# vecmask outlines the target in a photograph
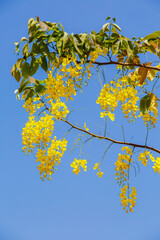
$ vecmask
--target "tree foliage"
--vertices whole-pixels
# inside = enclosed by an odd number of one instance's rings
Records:
[[[92,31],[91,33],[69,34],[65,32],[62,24],[42,21],[38,17],[35,19],[31,18],[28,22],[28,38],[22,36],[20,43],[16,42],[15,52],[21,56],[13,66],[11,71],[12,75],[20,84],[17,93],[17,97],[25,101],[23,106],[29,113],[29,118],[22,132],[23,151],[27,154],[34,152],[36,153],[36,159],[42,180],[51,180],[51,177],[57,168],[67,148],[67,141],[65,138],[59,139],[55,136],[53,137],[57,120],[69,125],[69,131],[75,129],[81,133],[74,144],[81,142],[82,146],[87,142],[95,138],[100,139],[109,143],[104,154],[101,162],[94,163],[93,169],[97,171],[97,175],[101,178],[103,176],[102,167],[102,163],[106,153],[112,144],[118,144],[123,145],[115,165],[115,179],[121,188],[120,199],[124,210],[132,212],[136,204],[136,191],[135,187],[130,187],[129,180],[129,174],[131,167],[135,165],[137,158],[145,167],[148,161],[153,162],[153,167],[154,171],[160,173],[160,158],[158,155],[160,151],[152,146],[147,145],[147,135],[145,140],[145,144],[140,144],[112,139],[105,132],[101,135],[89,131],[85,123],[82,127],[68,120],[71,111],[68,107],[68,102],[72,101],[78,92],[85,87],[92,78],[92,74],[96,72],[98,78],[102,66],[115,65],[116,74],[112,80],[103,84],[98,98],[96,102],[101,108],[100,117],[104,119],[106,124],[106,119],[113,121],[115,120],[115,109],[120,108],[128,122],[132,124],[138,119],[142,119],[145,125],[148,130],[155,127],[158,119],[158,103],[159,99],[156,92],[160,68],[159,60],[160,56],[160,30],[141,38],[134,38],[130,39],[121,35],[121,28],[116,24],[116,20],[108,17],[102,28],[99,32]],[[83,159],[77,158],[70,164],[73,169],[73,173],[78,175],[81,170],[87,171],[87,159]],[[37,80],[34,76],[41,68],[46,72],[47,78],[43,80]],[[146,54],[154,54],[156,60],[144,62]],[[141,149],[141,153],[133,155],[136,148]]]

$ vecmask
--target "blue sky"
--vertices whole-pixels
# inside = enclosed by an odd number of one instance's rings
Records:
[[[133,214],[126,214],[120,206],[119,189],[114,179],[114,164],[120,150],[120,146],[114,146],[108,153],[103,164],[104,176],[100,180],[90,167],[87,174],[82,173],[78,176],[73,175],[69,165],[79,153],[78,149],[71,154],[67,152],[64,157],[61,165],[54,177],[52,182],[41,182],[33,156],[25,156],[21,150],[21,132],[27,119],[27,115],[23,108],[21,102],[16,101],[14,90],[19,86],[11,76],[10,71],[17,58],[14,52],[14,42],[19,40],[22,36],[27,36],[27,22],[30,17],[40,16],[41,20],[62,23],[66,31],[75,33],[95,31],[99,31],[104,23],[107,16],[116,17],[118,25],[122,28],[122,34],[129,37],[136,36],[142,37],[152,32],[159,30],[159,22],[160,2],[156,0],[115,1],[101,0],[97,1],[91,0],[71,1],[49,1],[33,0],[24,1],[0,0],[0,11],[1,35],[0,39],[1,53],[1,116],[0,120],[1,128],[1,134],[0,143],[1,149],[0,186],[1,193],[0,198],[0,240],[34,240],[53,239],[58,240],[67,239],[72,240],[91,239],[112,240],[116,239],[160,240],[160,176],[154,173],[150,165],[145,168],[141,167],[141,172],[135,177],[132,171],[131,183],[137,188],[138,194],[137,205]],[[88,127],[98,133],[99,125],[103,126],[103,122],[99,117],[99,107],[95,104],[100,88],[99,84],[96,80],[90,82],[88,88],[84,89],[83,94],[76,97],[73,108],[80,107],[84,110],[76,111],[72,116],[72,121],[82,123],[86,121]],[[146,130],[141,122],[131,126],[120,119],[120,124],[124,124],[127,139],[134,142],[143,143]],[[101,142],[95,141],[83,149],[88,153],[88,161],[98,162],[105,150],[105,145]],[[158,122],[157,128],[152,130],[149,137],[149,144],[160,149],[159,141],[160,126]],[[108,123],[108,132],[116,139],[122,139],[121,127]],[[61,137],[68,128],[58,126],[57,136]],[[106,69],[107,80],[111,75],[111,69]],[[72,141],[73,137],[68,134],[68,141]],[[41,72],[39,76],[44,79],[45,74]]]

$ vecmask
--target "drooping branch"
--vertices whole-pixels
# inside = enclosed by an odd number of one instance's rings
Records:
[[[92,64],[95,64],[100,66],[105,65],[115,65],[128,66],[143,67],[143,68],[155,70],[160,71],[160,68],[154,66],[150,66],[146,64],[141,64],[129,63],[125,63],[113,61],[105,62],[100,62],[94,61],[96,62],[92,62]],[[87,59],[86,63],[90,63],[92,61],[88,60]],[[77,61],[77,63],[82,63],[79,61]]]
[[[105,136],[98,135],[90,132],[86,130],[76,126],[68,121],[69,120],[61,119],[60,120],[70,125],[71,127],[72,125],[72,128],[76,129],[82,132],[84,132],[93,137],[100,139],[108,140],[108,141],[118,144],[131,146],[135,147],[148,149],[154,151],[158,153],[160,153],[160,149],[159,151],[158,149],[145,145],[138,144],[124,141],[120,141],[110,138],[109,138]]]

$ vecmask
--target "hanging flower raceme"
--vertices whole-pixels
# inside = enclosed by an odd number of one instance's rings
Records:
[[[102,164],[98,163],[95,163],[93,167],[94,170],[97,170],[98,168],[98,170],[97,174],[100,179],[102,177],[104,173],[101,171],[101,166],[100,165]]]
[[[57,169],[57,167],[60,163],[64,153],[66,151],[67,143],[66,139],[60,140],[56,140],[56,138],[55,136],[53,140],[51,140],[51,144],[49,148],[46,150],[38,149],[36,157],[38,157],[37,158],[36,162],[40,162],[40,163],[37,167],[40,172],[41,178],[43,181],[47,176],[47,180],[51,180],[51,177],[50,177]]]
[[[137,193],[135,187],[132,187],[132,191],[131,194],[128,193],[129,189],[128,185],[123,185],[125,186],[121,188],[120,198],[121,200],[121,205],[123,206],[123,210],[127,210],[125,211],[128,212],[128,208],[130,212],[133,212],[133,207],[135,207],[136,203],[137,196],[136,198]],[[127,196],[128,194],[128,198]]]
[[[26,153],[28,154],[33,151],[34,148],[36,147],[40,147],[40,145],[44,147],[47,147],[49,143],[50,142],[54,127],[54,123],[53,116],[46,114],[45,115],[45,116],[40,118],[40,120],[38,121],[36,121],[34,116],[31,116],[23,129],[22,136],[22,142],[23,146],[22,150]]]
[[[66,118],[66,117],[69,112],[69,111],[65,103],[60,101],[61,100],[57,100],[54,102],[51,100],[50,99],[51,107],[49,110],[52,115],[52,117],[53,115],[55,119],[59,119]]]
[[[53,135],[54,123],[53,116],[51,115],[45,114],[45,116],[40,118],[39,121],[36,121],[34,116],[30,117],[29,116],[29,121],[28,121],[23,129],[22,136],[23,151],[27,154],[29,154],[33,152],[34,148],[37,148],[36,158],[36,162],[40,162],[40,163],[37,168],[39,169],[42,180],[44,180],[47,176],[47,180],[51,180],[51,177],[50,177],[60,163],[61,159],[63,155],[66,150],[67,142],[65,139],[61,140],[56,140],[56,136],[52,141],[51,139],[52,133]]]
[[[120,198],[121,200],[121,205],[123,206],[123,210],[126,210],[127,213],[129,209],[130,212],[133,212],[133,207],[135,207],[136,201],[136,191],[135,187],[132,187],[132,191],[130,194],[129,184],[128,186],[129,180],[129,172],[131,165],[133,162],[132,156],[133,154],[132,149],[131,149],[128,147],[123,147],[122,150],[127,152],[124,154],[119,154],[118,159],[115,163],[116,169],[115,167],[116,172],[115,174],[117,182],[120,186],[124,186],[122,187],[121,188]]]
[[[117,107],[119,101],[121,104],[121,108],[123,112],[125,118],[137,118],[136,114],[139,109],[137,102],[140,99],[137,95],[137,91],[134,87],[129,85],[128,78],[124,77],[118,80],[118,82],[112,81],[111,80],[110,84],[105,84],[102,89],[96,103],[101,105],[101,111],[102,109],[101,116],[102,118],[106,116],[107,116],[113,121],[115,120],[115,116],[114,111]]]
[[[77,175],[78,175],[79,172],[81,172],[80,167],[81,166],[85,172],[86,170],[87,172],[87,167],[86,163],[87,165],[87,160],[83,159],[84,160],[79,159],[79,160],[75,158],[71,165],[70,165],[73,169],[73,173]]]

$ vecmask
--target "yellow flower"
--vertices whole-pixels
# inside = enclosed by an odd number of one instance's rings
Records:
[[[113,80],[109,83],[111,84],[105,84],[102,89],[96,103],[101,105],[101,113],[100,117],[104,117],[107,115],[113,122],[115,117],[113,111],[117,108],[118,104],[119,101],[125,118],[130,118],[132,121],[132,118],[137,118],[136,112],[137,112],[139,108],[138,109],[137,100],[138,102],[139,98],[137,95],[137,91],[134,87],[129,85],[127,77],[122,77],[121,80],[120,78],[116,84]]]
[[[154,170],[156,174],[157,171],[159,175],[160,171],[160,157],[157,157],[157,159],[155,159],[155,162],[153,167],[152,167]]]
[[[84,129],[85,127],[86,131],[89,131],[89,128],[86,127],[86,121],[84,124]]]
[[[99,171],[98,173],[97,171],[97,175],[101,178],[102,177],[104,173]]]
[[[144,153],[140,153],[138,159],[138,160],[143,162],[142,163],[145,167],[147,164],[148,160],[147,155],[150,155],[150,152],[146,150],[145,151]]]
[[[137,196],[136,198],[137,193],[135,187],[132,187],[132,191],[128,199],[126,195],[127,195],[127,191],[129,188],[129,186],[127,185],[123,185],[125,186],[121,188],[120,198],[121,200],[121,205],[123,206],[123,210],[126,210],[126,214],[128,211],[126,208],[129,208],[130,213],[131,212],[133,212],[133,207],[135,207],[136,203]]]
[[[95,163],[95,165],[93,167],[94,170],[98,169],[98,168],[100,164],[101,163]]]
[[[87,167],[86,163],[87,165],[87,160],[83,159],[82,161],[81,159],[77,160],[76,157],[73,162],[72,162],[70,166],[73,168],[72,172],[77,175],[78,175],[78,174],[80,171],[80,165],[82,167],[84,171],[87,171]]]

